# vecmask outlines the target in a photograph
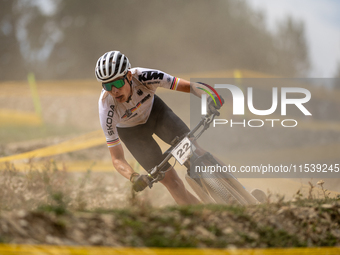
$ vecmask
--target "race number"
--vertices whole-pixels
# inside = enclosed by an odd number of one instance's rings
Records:
[[[195,149],[190,147],[194,147],[191,142],[186,136],[172,151],[171,153],[180,164],[183,165],[186,160],[192,155],[192,150],[190,149]]]

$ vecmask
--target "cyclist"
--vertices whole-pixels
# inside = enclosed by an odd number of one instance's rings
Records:
[[[158,87],[185,92],[190,92],[200,97],[203,91],[198,89],[199,85],[170,75],[159,70],[143,68],[132,68],[127,57],[119,51],[110,51],[101,56],[96,63],[95,74],[98,81],[102,83],[102,90],[99,101],[99,113],[101,126],[105,134],[113,165],[118,172],[133,183],[135,191],[143,190],[150,183],[146,175],[141,175],[135,172],[125,159],[121,140],[143,168],[148,171],[161,162],[163,158],[161,149],[151,135],[155,134],[168,144],[177,136],[181,137],[188,133],[189,129],[184,123],[155,93]],[[188,191],[172,166],[168,162],[166,166],[167,171],[164,178],[161,182],[168,190],[178,204],[196,204],[200,201]],[[208,112],[215,112],[221,105],[216,106],[212,103],[208,103]]]

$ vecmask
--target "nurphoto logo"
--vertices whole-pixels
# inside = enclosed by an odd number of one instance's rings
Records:
[[[287,105],[294,105],[306,116],[310,116],[312,115],[303,104],[307,103],[311,99],[311,95],[310,91],[304,88],[290,87],[282,87],[280,92],[281,96],[280,98],[281,108],[281,116],[287,116]],[[233,115],[245,115],[245,97],[243,91],[235,85],[227,84],[215,84],[214,88],[204,83],[199,83],[208,87],[216,96],[221,102],[220,96],[215,89],[228,89],[231,93],[233,101]],[[220,125],[224,125],[230,123],[230,127],[234,127],[236,125],[241,125],[245,127],[247,123],[249,127],[260,127],[264,126],[265,122],[271,123],[272,128],[275,126],[275,122],[279,121],[283,127],[296,127],[298,123],[296,119],[264,119],[266,120],[258,119],[251,119],[247,121],[245,119],[241,122],[233,122],[233,120],[221,119],[214,119],[213,126]],[[267,116],[272,114],[276,111],[279,101],[278,90],[277,86],[272,88],[272,104],[269,109],[261,110],[255,108],[253,104],[253,87],[247,87],[247,104],[249,111],[255,115],[262,116]],[[203,94],[201,100],[201,115],[207,115],[207,98],[206,94]],[[301,98],[289,98],[288,93],[298,93],[304,96]],[[210,91],[200,88],[206,92],[214,101],[216,105],[216,100]]]

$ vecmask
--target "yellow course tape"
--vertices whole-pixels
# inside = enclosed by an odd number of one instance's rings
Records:
[[[54,162],[56,168],[60,170],[64,170],[64,169],[68,172],[85,172],[89,170],[93,172],[111,172],[115,170],[113,166],[111,161],[102,161],[89,160],[85,161],[80,161]],[[16,170],[25,172],[26,171],[33,168],[34,169],[43,169],[46,165],[46,161],[41,161],[43,162],[34,162],[34,164],[28,164],[24,162],[19,162],[14,164]],[[130,165],[137,164],[133,161],[130,161]],[[4,163],[0,163],[0,167],[2,167]]]
[[[283,248],[267,249],[204,249],[182,248],[120,248],[98,247],[75,247],[59,246],[37,245],[12,245],[2,244],[0,247],[0,255],[16,255],[20,254],[31,255],[35,254],[44,255],[51,255],[49,254],[58,255],[107,255],[105,254],[116,255],[141,254],[150,255],[174,255],[172,254],[181,255],[255,255],[270,255],[274,254],[285,255],[295,255],[300,254],[307,255],[333,255],[340,254],[340,247],[308,248],[289,248],[281,249]]]
[[[24,125],[29,126],[38,126],[42,125],[42,120],[40,116],[35,113],[29,112],[25,112],[7,109],[0,109],[0,126],[5,126],[3,125],[10,126]]]
[[[84,149],[89,148],[100,145],[105,144],[105,138],[101,129],[96,131],[92,132],[78,137],[64,142],[59,144],[50,146],[43,148],[20,154],[10,156],[6,157],[0,158],[0,163],[5,162],[16,160],[45,157],[75,151]]]

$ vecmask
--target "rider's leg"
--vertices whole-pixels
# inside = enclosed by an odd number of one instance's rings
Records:
[[[161,182],[168,190],[176,202],[177,204],[181,205],[196,204],[200,204],[200,201],[188,191],[185,187],[183,182],[179,177],[177,173],[173,167],[170,168],[172,169],[167,172],[166,173],[164,178]]]
[[[155,121],[155,134],[168,144],[176,137],[180,137],[186,134],[190,131],[189,129],[181,119],[159,98],[155,96],[154,105],[155,109],[159,112]],[[179,177],[173,168],[167,172],[164,179],[161,182],[168,190],[172,196],[178,204],[199,204],[200,202],[197,198],[190,193],[185,187],[182,180]]]

